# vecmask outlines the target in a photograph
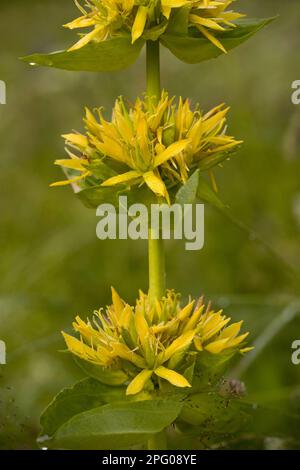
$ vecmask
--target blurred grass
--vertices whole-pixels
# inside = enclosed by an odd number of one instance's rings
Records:
[[[33,448],[38,430],[38,417],[42,409],[59,389],[80,377],[80,373],[69,356],[58,353],[63,346],[59,331],[70,327],[74,314],[88,315],[93,309],[109,302],[109,285],[115,285],[124,297],[132,302],[139,288],[147,289],[147,253],[145,243],[128,241],[98,241],[95,234],[96,220],[94,212],[83,208],[68,189],[49,189],[49,183],[59,178],[59,169],[51,163],[64,154],[61,134],[72,129],[82,129],[83,106],[104,106],[108,113],[117,95],[122,94],[131,99],[145,90],[143,56],[131,69],[115,74],[71,73],[47,69],[30,68],[17,59],[30,52],[58,50],[72,43],[74,35],[59,26],[76,15],[72,1],[2,0],[0,8],[0,78],[8,84],[7,106],[0,106],[1,169],[0,174],[1,251],[0,274],[0,338],[7,342],[8,364],[0,367],[0,448]],[[180,63],[166,51],[162,51],[163,86],[172,94],[188,96],[205,110],[223,101],[231,106],[230,133],[246,141],[238,155],[217,172],[220,193],[238,217],[253,229],[292,265],[299,268],[300,192],[299,178],[300,162],[300,108],[290,104],[291,83],[300,77],[300,68],[297,54],[300,46],[299,29],[300,12],[298,0],[290,0],[288,8],[281,0],[244,0],[239,9],[260,17],[281,14],[276,22],[239,49],[215,61],[192,66]],[[297,284],[292,282],[276,259],[219,214],[206,208],[206,246],[200,253],[185,251],[183,243],[170,241],[167,245],[168,285],[187,294],[205,293],[235,318],[243,318],[253,337],[258,335],[299,291]],[[243,376],[251,396],[278,397],[283,407],[298,406],[299,388],[300,368],[290,363],[291,344],[299,330],[300,321],[296,318],[276,336]]]

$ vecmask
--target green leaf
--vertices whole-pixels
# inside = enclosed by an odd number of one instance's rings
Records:
[[[168,22],[165,18],[160,24],[153,27],[145,30],[142,36],[142,38],[146,40],[157,41],[160,36],[164,33],[168,25]]]
[[[105,181],[107,179],[116,175],[117,173],[109,166],[102,161],[98,160],[94,160],[93,162],[88,165],[87,164],[87,169],[91,171],[94,177],[98,178],[101,182]]]
[[[199,180],[198,184],[197,197],[202,201],[207,203],[216,208],[221,210],[225,209],[225,205],[220,198],[213,190],[209,184],[199,173]]]
[[[223,161],[228,160],[233,154],[234,156],[234,151],[231,150],[229,151],[215,154],[202,159],[198,164],[198,168],[202,171],[205,171],[210,169],[216,166],[221,164]]]
[[[190,10],[191,7],[187,6],[184,6],[184,7],[172,9],[168,25],[166,32],[166,34],[171,35],[182,35],[186,36],[188,33],[189,14]]]
[[[77,383],[70,388],[63,389],[52,401],[42,414],[40,421],[42,428],[42,434],[45,435],[52,436],[62,424],[68,421],[73,416],[77,414],[110,402],[113,401],[125,399],[125,388],[119,387],[110,387],[102,384],[98,381],[91,378],[87,378]]]
[[[92,208],[93,209],[97,208],[101,204],[111,204],[115,207],[119,206],[118,205],[118,198],[121,193],[124,192],[124,186],[122,186],[123,192],[120,187],[115,186],[113,187],[109,187],[93,186],[88,188],[87,188],[75,193],[76,197],[88,208]]]
[[[215,434],[234,433],[243,428],[252,420],[248,412],[252,409],[252,406],[245,403],[238,399],[220,395],[214,392],[205,392],[189,396],[185,401],[179,418],[183,421],[195,427],[188,430],[193,434],[202,433],[208,434],[211,433]]]
[[[195,368],[194,378],[193,383],[193,390],[201,391],[218,383],[223,376],[226,371],[230,366],[232,360],[237,353],[234,351],[225,351],[221,354],[215,355],[210,353],[206,351],[202,351],[197,357]]]
[[[98,185],[86,188],[76,193],[76,195],[86,207],[95,209],[101,204],[112,204],[115,208],[117,214],[119,207],[119,196],[127,196],[128,200],[128,207],[131,205],[136,203],[143,204],[148,207],[152,204],[159,203],[158,198],[144,185],[141,187],[135,186],[130,188],[124,185],[120,185],[109,187],[102,187]]]
[[[181,409],[182,405],[178,402],[166,400],[145,400],[147,401],[115,403],[99,407],[79,414],[73,417],[59,428],[54,437],[48,444],[52,447],[62,449],[75,449],[112,450],[116,449],[120,450],[143,444],[154,434],[158,433],[175,421]]]
[[[246,437],[251,440],[264,439],[268,436],[282,438],[295,439],[299,441],[300,437],[300,416],[294,413],[291,414],[284,412],[279,408],[269,408],[226,395],[223,396],[214,392],[208,393],[199,393],[194,395],[190,395],[186,400],[179,417],[178,426],[181,432],[189,436],[193,436],[210,445],[214,443],[220,444],[220,440],[223,438],[228,441],[225,447],[230,448],[230,435],[234,440],[233,444]]]
[[[202,36],[192,36],[191,30],[185,36],[168,31],[160,37],[160,39],[163,45],[171,51],[176,57],[184,62],[191,64],[194,64],[217,57],[225,53],[215,46],[208,40]],[[266,19],[243,19],[236,21],[237,27],[231,30],[217,34],[217,37],[228,51],[238,46],[244,42],[275,19],[276,18],[268,18]]]
[[[226,207],[217,194],[214,192],[209,184],[201,175],[198,168],[191,176],[185,184],[178,191],[175,197],[175,202],[176,202],[182,205],[185,204],[193,204],[199,199],[204,202],[208,203],[214,207],[219,209],[223,209]]]
[[[31,64],[56,68],[72,71],[107,72],[117,71],[126,68],[135,62],[144,44],[144,40],[139,39],[132,46],[130,34],[125,36],[115,37],[105,41],[97,43],[91,43],[78,50],[70,51],[61,51],[48,54],[34,54],[20,59]]]
[[[282,408],[268,407],[257,405],[252,405],[250,409],[251,421],[244,429],[245,432],[253,432],[255,435],[262,436],[282,437],[281,436],[300,439],[300,416],[295,411],[291,413],[287,413]]]
[[[104,384],[111,386],[115,386],[122,385],[128,378],[126,374],[121,370],[106,369],[83,360],[77,357],[73,356],[74,360],[79,367],[89,376],[96,379]]]
[[[196,170],[184,185],[180,187],[175,197],[175,202],[181,205],[188,204],[192,204],[196,201],[198,189],[199,181],[199,170]]]

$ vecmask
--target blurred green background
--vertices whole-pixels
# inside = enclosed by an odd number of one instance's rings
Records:
[[[132,99],[145,89],[144,56],[130,69],[116,74],[73,73],[27,66],[17,58],[32,52],[63,49],[74,42],[74,34],[60,27],[78,13],[71,0],[0,0],[0,79],[7,83],[7,105],[0,105],[0,139],[1,145],[0,170],[0,338],[7,343],[7,365],[0,367],[0,449],[23,449],[36,448],[35,440],[39,429],[38,417],[53,395],[79,378],[81,374],[70,357],[59,352],[64,347],[59,330],[70,328],[74,314],[88,315],[93,309],[109,303],[111,284],[116,287],[124,298],[133,301],[139,288],[147,290],[147,248],[145,242],[119,241],[98,241],[95,234],[97,220],[94,211],[85,209],[73,196],[69,188],[49,189],[49,183],[60,178],[60,171],[52,161],[65,155],[60,135],[73,129],[82,130],[83,106],[104,106],[108,113],[117,95],[122,94]],[[250,227],[286,261],[297,269],[300,263],[300,108],[291,103],[291,83],[300,77],[299,0],[243,0],[235,8],[257,17],[280,15],[279,19],[247,43],[228,55],[207,63],[191,66],[179,62],[166,50],[162,50],[162,84],[172,94],[188,96],[206,110],[224,101],[231,106],[230,133],[245,142],[237,156],[216,172],[220,193],[238,219]],[[259,338],[260,344],[251,363],[242,363],[235,372],[245,381],[249,397],[291,413],[300,412],[300,367],[291,364],[291,343],[300,337],[300,319],[295,308],[288,319],[280,312],[299,295],[299,279],[289,275],[282,263],[259,243],[215,211],[206,207],[206,247],[200,252],[185,252],[183,242],[167,242],[168,286],[181,291],[184,296],[204,293],[234,318],[244,319],[252,339]],[[265,441],[265,446],[282,446],[284,441]],[[270,438],[281,434],[275,428]]]

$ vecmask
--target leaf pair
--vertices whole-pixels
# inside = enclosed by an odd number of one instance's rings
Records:
[[[251,446],[252,440],[257,446],[257,439],[268,435],[299,439],[299,416],[287,415],[269,408],[250,404],[239,398],[225,393],[218,393],[212,390],[193,393],[185,397],[172,394],[165,398],[151,398],[139,395],[140,401],[125,396],[125,387],[113,387],[102,384],[96,380],[89,378],[83,380],[59,393],[41,416],[42,434],[39,441],[43,447],[64,449],[97,450],[119,450],[145,447],[148,440],[174,423],[177,425],[168,436],[170,447],[176,448],[184,443],[185,449],[194,449],[201,445],[211,447],[220,445],[220,441],[224,441],[225,448],[230,446],[232,439],[237,447],[239,440],[243,442],[243,436],[247,436],[247,445]]]
[[[62,51],[49,54],[34,54],[22,58],[22,60],[31,64],[73,71],[106,72],[110,72],[125,69],[136,61],[144,45],[146,40],[157,40],[156,34],[145,38],[140,38],[132,44],[130,34],[110,38],[101,42],[88,44],[80,49],[72,51]],[[217,57],[224,53],[204,37],[194,35],[188,30],[183,10],[180,16],[174,16],[167,29],[159,38],[161,44],[171,51],[177,58],[187,63],[194,64]],[[261,29],[274,20],[274,18],[266,19],[238,19],[236,28],[220,33],[219,37],[226,50],[228,51],[240,45]]]

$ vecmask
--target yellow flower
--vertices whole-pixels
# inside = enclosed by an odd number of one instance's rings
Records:
[[[177,387],[191,387],[190,383],[184,375],[185,369],[195,360],[196,356],[205,352],[216,355],[234,352],[245,352],[252,348],[241,348],[248,334],[240,334],[242,322],[234,323],[227,327],[230,320],[220,311],[214,312],[209,305],[205,307],[202,297],[198,302],[191,301],[182,308],[180,301],[180,295],[168,290],[165,297],[153,305],[146,294],[141,292],[135,306],[130,306],[122,300],[114,289],[112,289],[112,305],[106,308],[105,314],[102,310],[94,312],[93,320],[85,322],[78,316],[73,324],[74,329],[80,336],[80,340],[63,332],[63,335],[69,351],[80,358],[108,371],[121,371],[124,375],[124,381],[128,382],[127,395],[133,395],[139,393],[147,386],[156,387],[161,379],[166,381]]]
[[[228,157],[231,151],[241,142],[226,134],[226,116],[229,109],[222,104],[203,115],[198,107],[192,111],[189,100],[180,98],[178,104],[163,91],[158,102],[150,98],[137,99],[133,106],[127,108],[122,98],[118,98],[114,107],[111,121],[105,121],[101,109],[97,110],[98,119],[87,109],[85,119],[86,135],[76,134],[65,134],[66,144],[76,151],[76,155],[69,151],[70,160],[57,160],[56,164],[79,171],[78,181],[93,173],[95,165],[105,164],[111,172],[111,178],[106,172],[99,184],[110,186],[124,184],[129,187],[144,184],[156,195],[170,201],[169,190],[185,183],[192,171],[198,168],[209,171]],[[54,185],[68,184],[67,180]]]
[[[232,22],[234,21],[245,16],[246,15],[231,11],[227,11],[228,7],[236,0],[202,0],[204,1],[193,2],[189,16],[189,25],[196,27],[201,34],[217,47],[225,53],[227,52],[220,40],[216,37],[216,33],[224,31],[228,29],[234,28],[237,26]]]
[[[83,15],[73,21],[64,25],[67,28],[72,29],[79,29],[89,27],[93,28],[90,32],[82,36],[80,40],[69,49],[70,51],[78,49],[93,41],[96,42],[100,42],[115,34],[126,30],[132,26],[132,17],[134,5],[134,0],[85,0],[84,7],[76,0],[75,3]]]
[[[190,12],[189,19],[189,26],[193,26],[205,37],[217,47],[226,52],[220,41],[216,38],[215,33],[236,27],[233,21],[245,15],[229,11],[228,8],[233,2],[233,0],[123,0],[85,0],[84,7],[76,0],[74,1],[83,15],[64,26],[70,29],[79,29],[93,27],[89,33],[81,35],[80,40],[69,49],[75,50],[80,48],[91,42],[100,42],[105,40],[110,37],[128,32],[130,32],[132,39],[132,43],[142,36],[144,32],[154,27],[167,23],[171,16],[172,9],[177,9],[181,7],[188,7]]]

